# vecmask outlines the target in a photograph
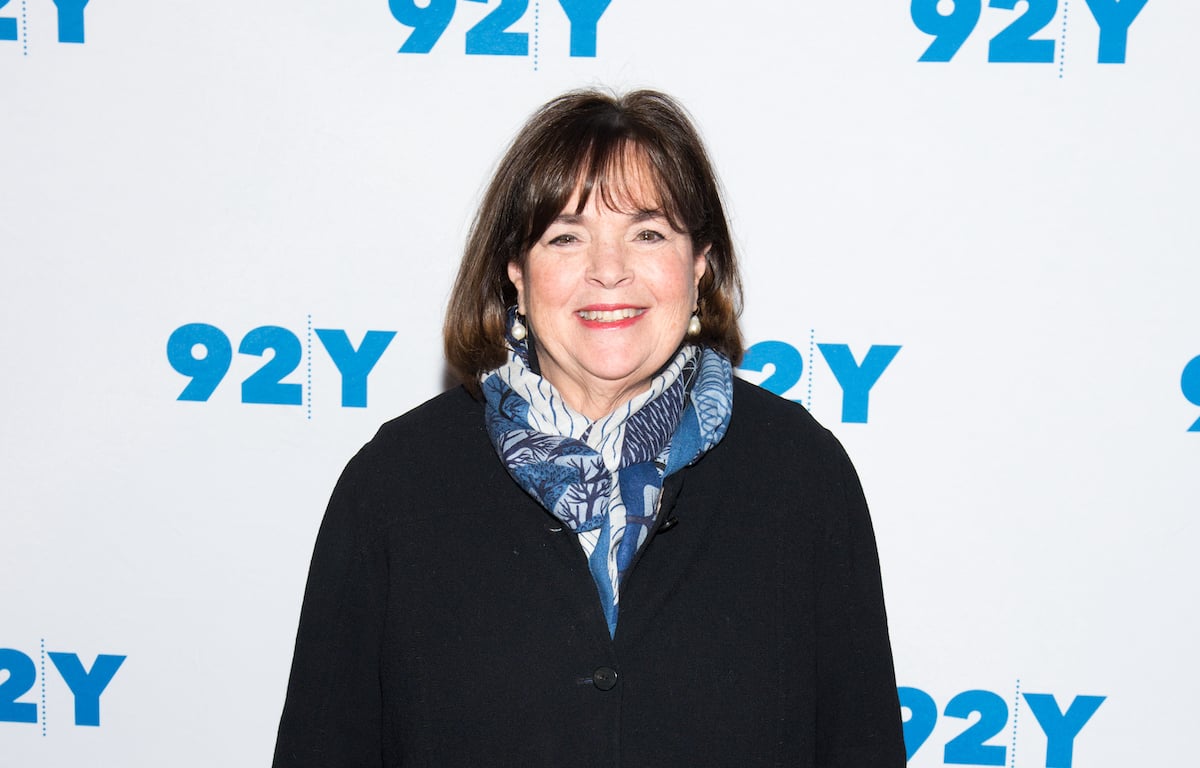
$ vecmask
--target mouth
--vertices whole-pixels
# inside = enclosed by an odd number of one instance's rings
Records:
[[[585,309],[575,312],[579,318],[589,323],[597,323],[602,324],[615,323],[635,318],[647,311],[643,308],[628,307],[610,309]]]

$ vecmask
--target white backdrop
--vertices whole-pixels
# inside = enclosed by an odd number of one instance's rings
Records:
[[[391,0],[350,3],[13,0],[0,4],[0,436],[0,766],[255,766],[269,763],[310,551],[325,501],[343,464],[380,424],[445,388],[438,327],[466,229],[492,165],[527,114],[554,94],[583,85],[662,88],[693,111],[722,175],[747,280],[746,337],[755,347],[743,375],[802,401],[845,442],[863,478],[876,523],[913,767],[966,764],[1020,767],[1178,765],[1189,759],[1192,692],[1199,685],[1196,564],[1200,397],[1200,273],[1197,5],[1174,0],[804,3],[637,0]],[[317,329],[359,344],[368,330],[396,333],[366,377],[366,407],[342,406],[342,378]],[[282,390],[242,385],[270,358],[237,351],[247,335],[269,340],[282,362]],[[177,400],[193,378],[215,385],[206,399]],[[431,51],[403,54],[413,18]],[[513,34],[488,37],[486,16]]]

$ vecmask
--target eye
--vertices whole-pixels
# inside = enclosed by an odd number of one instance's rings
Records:
[[[578,238],[571,234],[562,234],[552,238],[548,242],[549,245],[569,245],[577,242]]]
[[[636,241],[647,242],[657,242],[665,239],[663,234],[655,230],[648,230],[641,230],[635,237]]]

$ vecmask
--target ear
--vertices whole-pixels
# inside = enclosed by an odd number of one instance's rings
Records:
[[[523,271],[519,263],[515,261],[510,261],[507,266],[507,271],[510,282],[513,284],[517,292],[517,306],[519,314],[525,314]]]
[[[694,290],[698,291],[699,283],[707,270],[707,256],[711,249],[711,246],[706,246],[698,251],[695,257],[694,264]]]

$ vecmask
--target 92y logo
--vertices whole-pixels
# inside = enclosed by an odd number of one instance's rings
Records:
[[[260,368],[241,383],[241,402],[246,403],[302,406],[305,399],[302,384],[283,381],[299,367],[305,353],[300,338],[290,330],[277,326],[260,326],[246,333],[238,347],[238,354],[265,357],[269,351],[272,355]],[[234,358],[230,338],[220,328],[204,323],[191,323],[178,327],[169,337],[166,349],[168,361],[177,372],[191,379],[176,399],[184,401],[207,401],[227,374]],[[338,329],[311,329],[342,376],[341,401],[342,407],[367,407],[367,378],[396,334],[395,331],[368,330],[356,349],[345,330]]]
[[[500,0],[495,7],[466,32],[465,39],[465,54],[473,55],[529,56],[529,33],[509,31],[511,27],[526,16],[529,9],[529,0]],[[390,12],[397,21],[413,30],[398,53],[428,54],[448,27],[459,6],[457,0],[425,0],[420,4],[415,0],[388,0]],[[597,29],[599,20],[612,0],[557,0],[570,23],[570,57],[595,57],[597,48]],[[474,3],[489,3],[489,0],[463,0]]]
[[[1188,362],[1182,372],[1180,383],[1181,390],[1185,398],[1194,405],[1200,406],[1200,355]],[[1200,419],[1198,419],[1189,427],[1188,432],[1200,432]]]
[[[1058,0],[987,0],[987,8],[1015,12],[1019,2],[1024,2],[1024,11],[1012,18],[1009,24],[989,42],[988,61],[995,63],[1051,63],[1055,62],[1056,42],[1053,38],[1036,38],[1058,15]],[[911,18],[918,29],[935,38],[918,61],[924,62],[949,62],[975,29],[981,17],[983,0],[911,0]],[[1097,63],[1125,63],[1129,28],[1146,4],[1147,0],[1084,0],[1099,30]],[[1064,15],[1070,6],[1064,2]]]
[[[84,10],[90,0],[52,0],[57,10],[58,42],[63,43],[85,43]],[[0,41],[17,41],[22,39],[17,18],[0,16]],[[0,12],[10,4],[10,0],[0,0]],[[22,23],[26,12],[22,8]]]
[[[100,698],[125,660],[123,655],[99,654],[89,668],[85,667],[78,654],[62,652],[42,652],[43,671],[47,657],[72,694],[74,701],[74,725],[79,726],[100,726]],[[38,667],[30,656],[16,649],[0,648],[0,673],[8,673],[0,686],[0,722],[35,724],[39,722],[38,704],[32,702],[19,701],[31,692],[38,680]],[[45,679],[42,683],[42,700],[45,707]]]
[[[1008,746],[1004,744],[987,744],[1002,733],[1010,721],[1009,702],[999,694],[985,690],[968,690],[955,695],[946,704],[941,716],[973,722],[945,744],[942,756],[945,765],[1004,766],[1008,763]],[[1018,741],[1017,722],[1027,723],[1028,718],[1017,719],[1016,711],[1023,701],[1044,735],[1046,746],[1044,765],[1048,768],[1072,768],[1075,744],[1082,730],[1107,697],[1075,695],[1064,711],[1053,694],[1021,692],[1015,697],[1010,742],[1015,751]],[[899,687],[898,691],[901,708],[907,710],[903,725],[907,758],[910,763],[933,734],[939,716],[938,705],[932,696],[917,687]]]
[[[842,391],[841,422],[846,423],[868,423],[869,394],[901,348],[899,345],[871,345],[859,361],[848,344],[819,343],[815,344]],[[770,368],[771,372],[759,385],[782,397],[800,383],[805,371],[804,357],[797,348],[783,341],[771,340],[756,343],[746,350],[739,369],[761,373]],[[813,375],[809,370],[809,382]]]

